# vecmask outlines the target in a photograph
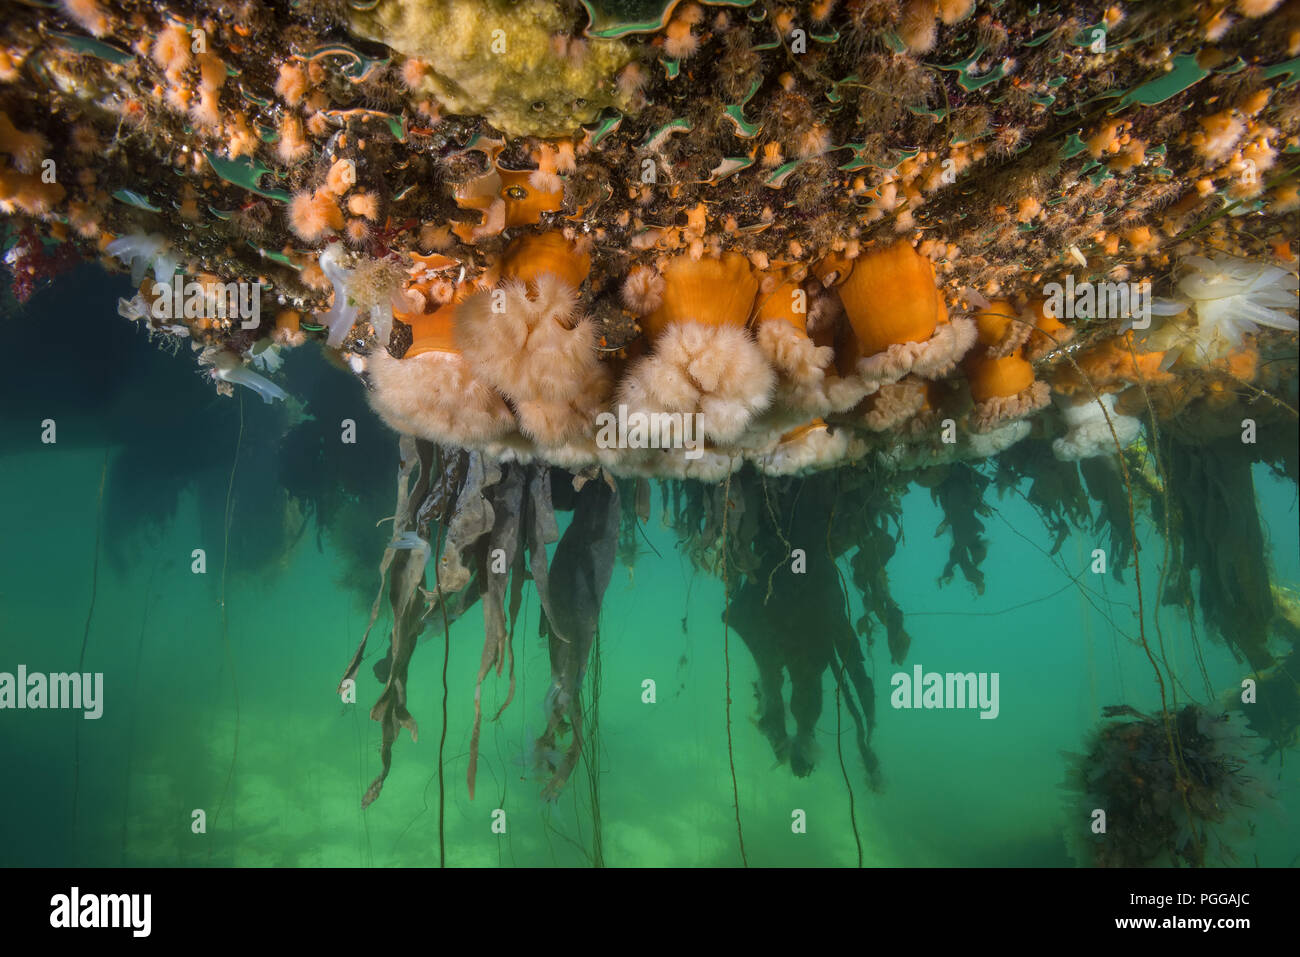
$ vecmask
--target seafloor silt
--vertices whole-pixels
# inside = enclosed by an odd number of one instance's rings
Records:
[[[1154,709],[1116,701],[1072,760],[1068,783],[1080,807],[1105,809],[1110,825],[1071,838],[1078,859],[1099,865],[1211,864],[1232,850],[1217,832],[1267,798],[1260,765],[1294,751],[1300,727],[1295,650],[1300,602],[1273,570],[1254,483],[1261,469],[1297,485],[1297,239],[1300,199],[1300,0],[1122,3],[962,0],[229,0],[22,0],[0,22],[0,207],[11,286],[0,322],[19,322],[21,304],[86,259],[132,276],[116,312],[202,369],[219,395],[284,403],[298,422],[320,410],[278,373],[290,350],[317,350],[362,382],[371,409],[400,439],[378,532],[374,604],[351,661],[340,661],[340,693],[369,699],[383,761],[361,804],[379,798],[413,718],[407,677],[418,644],[482,604],[482,652],[476,681],[465,790],[477,789],[480,731],[512,703],[517,619],[526,594],[538,601],[551,675],[530,750],[554,799],[589,759],[602,604],[616,564],[633,562],[654,503],[694,566],[724,583],[719,630],[735,632],[756,666],[757,732],[795,776],[808,777],[824,760],[813,740],[830,689],[845,713],[851,777],[864,792],[885,788],[890,768],[877,756],[877,712],[903,691],[905,708],[951,692],[912,672],[909,612],[891,594],[890,562],[903,539],[902,495],[923,487],[943,513],[947,582],[1015,573],[988,558],[987,500],[1014,492],[1034,509],[1056,550],[1077,529],[1102,543],[1092,561],[1138,588],[1134,635],[1159,696]],[[1176,676],[1147,605],[1177,608],[1226,650],[1265,705],[1222,697],[1223,681]],[[365,509],[325,461],[313,482],[317,516]],[[895,682],[871,666],[869,650],[882,635]],[[479,693],[492,680],[507,689],[490,709]]]

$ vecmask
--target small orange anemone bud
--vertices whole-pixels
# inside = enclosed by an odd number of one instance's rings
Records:
[[[288,208],[289,225],[293,232],[305,241],[316,242],[332,231],[342,230],[344,224],[343,217],[333,197],[323,189],[314,192],[302,191],[293,196]]]
[[[554,160],[556,172],[567,175],[576,172],[576,160],[573,142],[564,141],[557,144]]]
[[[799,138],[797,144],[797,152],[799,157],[805,159],[821,155],[829,150],[832,144],[830,130],[824,126],[816,124],[804,132]]]
[[[669,57],[679,59],[689,57],[695,53],[699,46],[699,39],[691,31],[691,22],[686,18],[679,15],[670,22],[665,30],[665,37],[663,45],[664,53]]]
[[[329,121],[323,112],[316,111],[309,116],[306,122],[306,129],[309,134],[313,136],[323,136],[329,129]]]
[[[352,218],[347,220],[344,231],[347,241],[353,245],[358,246],[364,245],[371,239],[371,231],[365,220],[358,218]]]
[[[1026,345],[1026,354],[1031,360],[1035,360],[1069,342],[1075,336],[1075,330],[1049,314],[1046,308],[1047,303],[1045,299],[1037,299],[1032,302],[1026,311],[1029,316],[1035,318],[1035,323]]]
[[[21,131],[15,127],[6,113],[0,111],[0,153],[8,154],[14,167],[21,173],[35,173],[39,167],[48,145],[44,137],[38,133]]]
[[[159,33],[154,42],[151,53],[154,62],[162,69],[170,80],[176,81],[191,63],[190,37],[186,28],[178,24],[170,24]]]
[[[299,280],[308,288],[320,291],[327,291],[332,289],[332,284],[317,262],[313,260],[302,267],[299,272]]]
[[[226,150],[227,156],[231,159],[236,159],[242,156],[253,156],[260,141],[249,127],[245,115],[236,113],[232,115],[226,127],[227,145]]]
[[[1233,378],[1248,383],[1253,382],[1257,376],[1260,356],[1258,350],[1252,346],[1246,345],[1228,354],[1220,361],[1228,375]]]
[[[1245,131],[1245,124],[1230,110],[1225,110],[1198,120],[1201,130],[1191,136],[1191,142],[1199,154],[1211,162],[1221,162],[1228,157]]]
[[[349,197],[347,204],[349,212],[355,216],[360,216],[373,222],[379,219],[379,202],[378,195],[373,192],[360,192]]]
[[[938,0],[939,15],[943,23],[947,25],[955,24],[969,15],[974,5],[974,0]]]
[[[836,0],[813,0],[810,6],[810,15],[814,22],[819,23],[825,22],[830,16],[836,4]]]
[[[648,81],[648,77],[643,67],[638,62],[631,62],[618,73],[616,80],[619,94],[625,98],[632,97],[642,89]]]
[[[202,88],[212,90],[219,90],[223,85],[227,77],[227,70],[226,65],[220,57],[210,51],[206,51],[198,55],[197,60],[200,71],[200,81]]]
[[[189,86],[177,85],[169,85],[166,91],[165,102],[169,108],[179,113],[185,113],[189,108],[192,94]]]
[[[1145,255],[1155,251],[1159,246],[1159,238],[1152,234],[1150,227],[1142,226],[1124,232],[1124,239],[1134,253],[1138,255]]]
[[[649,266],[637,265],[630,270],[622,285],[622,296],[624,303],[629,310],[639,316],[647,315],[657,309],[662,302],[664,282],[656,270]]]
[[[90,204],[82,202],[70,202],[68,206],[68,221],[79,237],[87,239],[93,239],[99,234],[100,226],[100,216]]]
[[[1239,103],[1238,108],[1244,114],[1254,116],[1263,110],[1269,100],[1271,91],[1267,88],[1262,88],[1248,95]]]
[[[414,90],[418,89],[425,78],[429,73],[429,66],[424,60],[417,58],[409,58],[402,63],[401,74],[403,81],[409,89]]]
[[[60,0],[60,4],[66,15],[93,36],[102,37],[109,33],[111,25],[108,16],[100,3],[95,0]]]
[[[287,113],[282,117],[279,127],[279,138],[276,144],[276,153],[280,160],[288,166],[303,160],[310,152],[310,146],[304,135],[302,123],[298,118],[292,114]]]
[[[285,62],[280,66],[274,90],[290,106],[296,107],[303,99],[309,88],[309,82],[305,71],[298,65],[292,62]]]
[[[1016,218],[1019,223],[1028,223],[1038,216],[1042,210],[1042,206],[1036,198],[1032,197],[1024,197],[1019,202]]]
[[[1090,394],[1093,389],[1103,393],[1121,391],[1131,384],[1140,382],[1148,384],[1166,382],[1173,378],[1173,374],[1161,368],[1165,363],[1165,353],[1161,351],[1139,351],[1134,342],[1133,332],[1128,332],[1120,336],[1104,340],[1075,355],[1074,365],[1058,364],[1053,375],[1053,389],[1063,395]]]
[[[1140,139],[1133,138],[1126,144],[1114,158],[1108,162],[1108,168],[1116,172],[1125,172],[1142,164],[1145,158],[1145,142]]]
[[[1118,147],[1116,137],[1122,121],[1114,120],[1103,124],[1099,129],[1085,140],[1089,154],[1094,159],[1100,158],[1105,152],[1113,152],[1112,146]]]
[[[339,159],[333,163],[326,176],[325,189],[337,196],[341,196],[356,184],[356,168],[354,163],[347,159]]]
[[[907,0],[898,27],[898,35],[911,53],[916,54],[927,53],[934,48],[937,33],[936,20],[937,10],[935,0]]]
[[[526,283],[534,283],[539,276],[545,273],[556,275],[575,290],[584,282],[590,270],[591,262],[589,254],[578,252],[575,246],[558,232],[551,232],[524,235],[512,242],[504,254],[502,265],[503,278],[520,280]]]
[[[663,47],[664,51],[667,56],[678,59],[687,58],[691,56],[698,50],[699,40],[691,31],[690,25],[681,21],[673,20],[666,29]]]
[[[698,236],[702,236],[705,232],[707,227],[707,209],[704,203],[700,202],[693,208],[686,212],[686,230]]]
[[[208,130],[218,130],[221,124],[218,93],[214,90],[200,89],[197,98],[192,103],[190,109],[190,116],[195,125]]]
[[[1272,12],[1281,4],[1281,0],[1237,0],[1236,5],[1240,13],[1247,18],[1256,18],[1264,16]]]
[[[542,194],[562,194],[563,188],[563,181],[557,173],[552,170],[539,169],[531,172],[528,178],[528,184],[535,191]]]

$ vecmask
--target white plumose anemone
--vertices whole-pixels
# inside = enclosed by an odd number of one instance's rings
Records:
[[[1261,326],[1296,332],[1300,324],[1291,313],[1297,308],[1297,276],[1280,266],[1218,254],[1213,259],[1197,256],[1188,257],[1182,264],[1184,272],[1177,284],[1178,296],[1172,300],[1157,300],[1152,306],[1153,314],[1173,316],[1191,309],[1195,320],[1169,323],[1146,338],[1156,348],[1175,351],[1190,362],[1203,363],[1214,361],[1239,348],[1245,335],[1258,332]]]
[[[1117,452],[1116,441],[1121,449],[1126,448],[1136,440],[1141,430],[1141,422],[1136,418],[1120,414],[1116,409],[1116,396],[1105,392],[1096,399],[1090,399],[1065,406],[1063,414],[1068,430],[1066,435],[1053,441],[1053,451],[1056,458],[1065,461],[1076,461]]]

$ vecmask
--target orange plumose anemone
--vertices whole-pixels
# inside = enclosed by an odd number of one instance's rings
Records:
[[[970,417],[970,426],[976,432],[987,432],[1045,408],[1050,402],[1051,391],[1047,383],[1036,380],[1032,364],[1024,357],[1023,350],[1018,350],[1008,356],[993,357],[981,352],[969,357],[964,364],[975,406]]]
[[[1090,395],[1094,389],[1098,392],[1118,392],[1135,383],[1160,384],[1174,378],[1167,370],[1166,353],[1158,351],[1141,351],[1131,331],[1118,336],[1104,340],[1075,355],[1073,364],[1065,363],[1058,365],[1052,379],[1052,388],[1058,393],[1069,396],[1078,393]]]
[[[731,251],[718,258],[680,256],[671,260],[663,272],[664,288],[660,306],[641,320],[650,353],[632,362],[619,386],[618,401],[632,413],[700,414],[699,424],[705,437],[716,444],[738,440],[752,419],[770,406],[777,378],[748,328],[759,286],[746,257]]]
[[[456,203],[463,209],[481,212],[482,218],[478,224],[463,222],[453,224],[452,229],[465,243],[474,243],[512,227],[538,224],[543,213],[558,211],[563,207],[563,183],[555,176],[542,179],[542,188],[532,182],[536,170],[513,170],[496,165],[489,172],[472,180],[455,192]]]
[[[862,402],[858,419],[869,430],[875,432],[893,431],[925,410],[927,406],[930,382],[914,376],[908,376],[898,382],[885,385]]]
[[[817,345],[808,333],[808,297],[800,282],[787,274],[775,273],[764,278],[758,298],[756,322],[756,340],[761,350],[778,374],[777,397],[780,404],[821,413],[830,410],[824,388],[826,373],[834,361],[834,350],[830,345]]]
[[[287,214],[291,230],[300,238],[308,242],[317,242],[327,236],[343,229],[344,225],[343,215],[334,198],[329,192],[321,189],[313,192],[303,191],[293,196],[288,207]]]
[[[392,357],[385,348],[376,349],[367,359],[367,369],[372,387],[369,396],[372,407],[394,430],[433,441],[468,448],[480,448],[515,431],[515,421],[503,398],[474,376],[469,365],[456,347],[453,331],[457,306],[452,302],[429,314],[395,312],[395,317],[411,327],[411,343],[401,360]]]
[[[771,475],[789,475],[803,473],[834,467],[849,459],[860,457],[865,451],[865,445],[859,440],[855,440],[848,429],[832,427],[819,417],[783,434],[770,450],[750,458],[761,472]]]
[[[513,242],[502,259],[502,283],[464,299],[457,311],[454,340],[478,378],[507,397],[514,406],[523,433],[543,446],[558,446],[594,433],[596,416],[606,405],[612,386],[607,369],[598,359],[596,326],[579,307],[579,289],[590,268],[590,257],[558,233],[529,234]]]
[[[942,377],[951,371],[975,342],[976,326],[970,319],[959,317],[948,318],[946,306],[936,285],[932,264],[908,243],[900,241],[886,248],[867,250],[855,260],[846,279],[837,288],[851,327],[857,375],[873,388],[898,380],[910,372],[925,378]]]
[[[977,329],[977,341],[984,347],[986,355],[993,358],[1007,357],[1024,345],[1035,327],[1023,319],[1012,304],[1005,300],[993,300],[976,312],[974,317]]]
[[[1044,298],[1031,301],[1025,312],[1026,318],[1033,321],[1033,326],[1025,345],[1026,358],[1036,360],[1069,343],[1075,337],[1075,329],[1062,323],[1059,319],[1049,314]]]

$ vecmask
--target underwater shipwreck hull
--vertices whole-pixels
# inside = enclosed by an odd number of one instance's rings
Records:
[[[541,603],[552,674],[537,752],[552,797],[572,775],[584,748],[583,687],[614,562],[632,560],[655,486],[688,558],[726,583],[724,622],[741,636],[759,668],[759,728],[796,774],[809,774],[825,671],[852,713],[863,773],[874,788],[884,780],[871,744],[876,697],[863,646],[883,629],[892,663],[903,664],[911,641],[886,568],[902,536],[901,495],[914,484],[931,490],[951,544],[942,582],[958,574],[982,594],[989,493],[1022,489],[1059,549],[1073,528],[1104,537],[1112,575],[1136,572],[1139,521],[1161,530],[1173,554],[1161,599],[1196,611],[1257,672],[1279,667],[1267,643],[1278,619],[1250,473],[1257,462],[1297,481],[1296,216],[1300,206],[1300,2],[991,4],[974,0],[582,0],[303,0],[293,3],[69,0],[11,4],[0,30],[0,201],[11,284],[4,322],[22,322],[16,306],[83,258],[130,272],[135,292],[117,310],[156,339],[188,346],[221,395],[246,387],[268,402],[297,400],[274,381],[285,350],[318,347],[363,381],[372,408],[401,438],[393,527],[369,624],[343,679],[356,681],[376,622],[392,620],[371,716],[381,724],[383,768],[362,803],[379,796],[401,729],[417,734],[405,684],[418,637],[482,605],[484,638],[466,785],[474,794],[485,679],[514,680],[513,631],[528,587]],[[783,577],[797,537],[818,602],[817,642],[794,649],[782,637],[807,627],[808,590]],[[1220,741],[1213,718],[1169,712],[1163,726]],[[782,674],[791,675],[795,735],[786,734]],[[863,618],[849,622],[848,588],[862,594]],[[1181,836],[1163,850],[1199,862]]]

